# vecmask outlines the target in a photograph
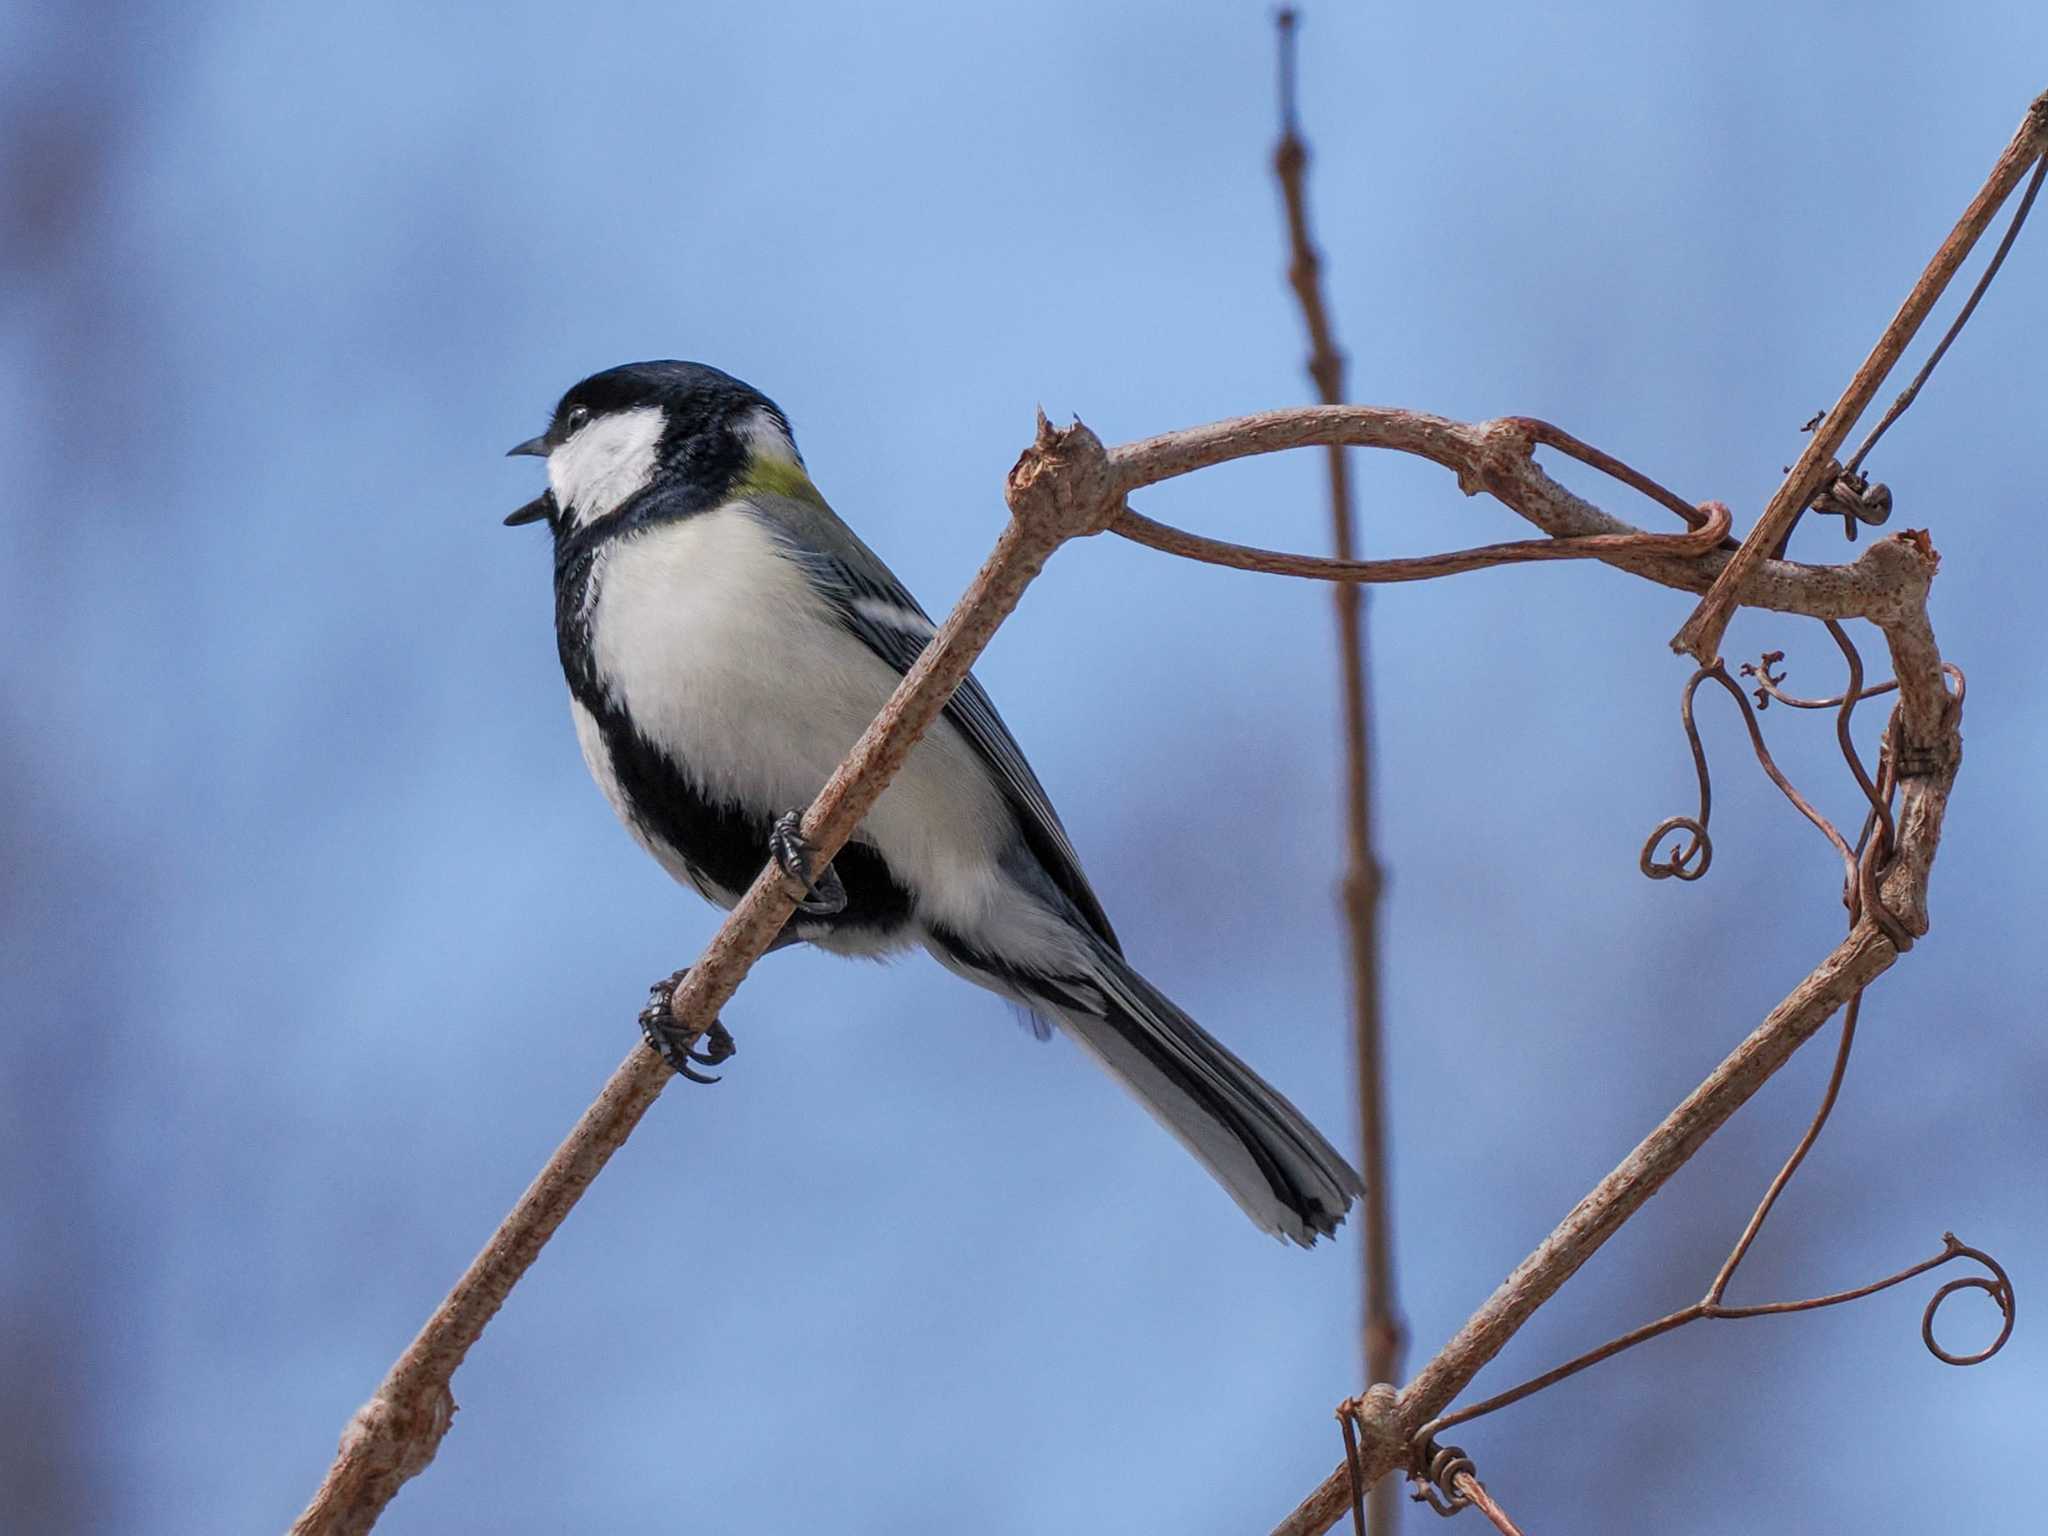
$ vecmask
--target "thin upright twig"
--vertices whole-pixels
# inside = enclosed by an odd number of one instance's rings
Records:
[[[1340,890],[1346,923],[1361,1168],[1363,1174],[1362,1359],[1367,1383],[1394,1381],[1402,1367],[1405,1333],[1396,1301],[1379,965],[1382,876],[1373,841],[1373,801],[1366,598],[1359,583],[1338,584],[1332,595],[1336,614],[1345,764],[1344,810],[1346,863]],[[1309,228],[1306,185],[1308,150],[1300,135],[1296,86],[1296,12],[1285,7],[1277,13],[1281,131],[1273,159],[1284,202],[1290,255],[1288,277],[1303,313],[1310,345],[1306,369],[1324,405],[1342,404],[1345,394],[1345,365],[1323,293],[1320,258]],[[1346,447],[1334,444],[1326,448],[1334,554],[1342,562],[1356,559],[1355,521]],[[1374,1489],[1370,1527],[1377,1536],[1391,1536],[1401,1517],[1396,1491],[1388,1484]]]
[[[2031,102],[2025,118],[1992,170],[1833,407],[1815,427],[1807,443],[1741,547],[1671,642],[1672,650],[1691,653],[1703,667],[1714,663],[1737,601],[1737,590],[1754,569],[1778,548],[1827,477],[1838,450],[2003,202],[2048,146],[2048,92]]]

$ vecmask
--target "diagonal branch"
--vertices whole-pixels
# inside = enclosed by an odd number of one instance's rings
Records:
[[[2048,148],[2048,92],[2036,98],[1978,194],[1968,206],[1834,406],[1816,426],[1808,442],[1736,554],[1670,644],[1674,650],[1693,654],[1701,666],[1713,665],[1744,580],[1787,538],[1796,520],[1822,486],[1838,450],[2007,196]]]
[[[1546,1300],[1550,1298],[1848,999],[1892,964],[1899,954],[1874,922],[1866,922],[1839,945],[1732,1054],[1573,1210],[1387,1407],[1389,1416],[1369,1438],[1360,1469],[1368,1483],[1404,1465],[1413,1435],[1446,1408]],[[1325,1531],[1343,1517],[1352,1500],[1349,1468],[1341,1465],[1274,1529],[1274,1536],[1308,1536]]]
[[[294,1536],[352,1536],[370,1529],[401,1485],[429,1465],[453,1418],[452,1375],[542,1248],[665,1086],[670,1074],[653,1052],[634,1049],[345,1430],[334,1463],[292,1530]],[[1084,426],[1054,432],[1041,415],[1037,440],[1011,472],[1008,490],[1013,516],[992,553],[922,656],[808,810],[803,827],[822,864],[830,861],[874,804],[1051,553],[1063,540],[1099,527],[1086,520],[1106,504],[1107,467],[1101,445]],[[672,998],[674,1021],[692,1037],[702,1035],[792,914],[798,894],[771,863],[739,902]]]

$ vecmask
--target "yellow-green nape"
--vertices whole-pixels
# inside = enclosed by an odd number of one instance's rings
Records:
[[[810,502],[822,507],[826,502],[799,463],[785,456],[757,451],[751,454],[735,490],[739,495],[777,495]]]

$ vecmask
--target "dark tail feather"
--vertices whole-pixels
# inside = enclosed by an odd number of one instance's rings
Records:
[[[1023,974],[946,936],[934,949],[950,967],[1055,1019],[1193,1153],[1262,1229],[1307,1247],[1339,1226],[1364,1181],[1299,1111],[1104,944],[1092,943],[1078,975]]]

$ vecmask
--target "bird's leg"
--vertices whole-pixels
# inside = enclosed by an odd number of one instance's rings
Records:
[[[686,1046],[684,1033],[676,1025],[672,1011],[673,993],[689,973],[687,966],[650,987],[649,1000],[638,1019],[645,1041],[675,1073],[693,1082],[714,1083],[722,1079],[695,1071],[691,1063],[718,1065],[736,1052],[736,1043],[720,1021],[714,1020],[701,1037],[706,1048],[701,1052]]]
[[[798,904],[799,911],[812,915],[829,916],[845,911],[848,901],[843,885],[829,864],[820,872],[812,872],[815,850],[801,831],[801,813],[792,809],[775,822],[769,838],[771,852],[780,870],[808,893]]]

